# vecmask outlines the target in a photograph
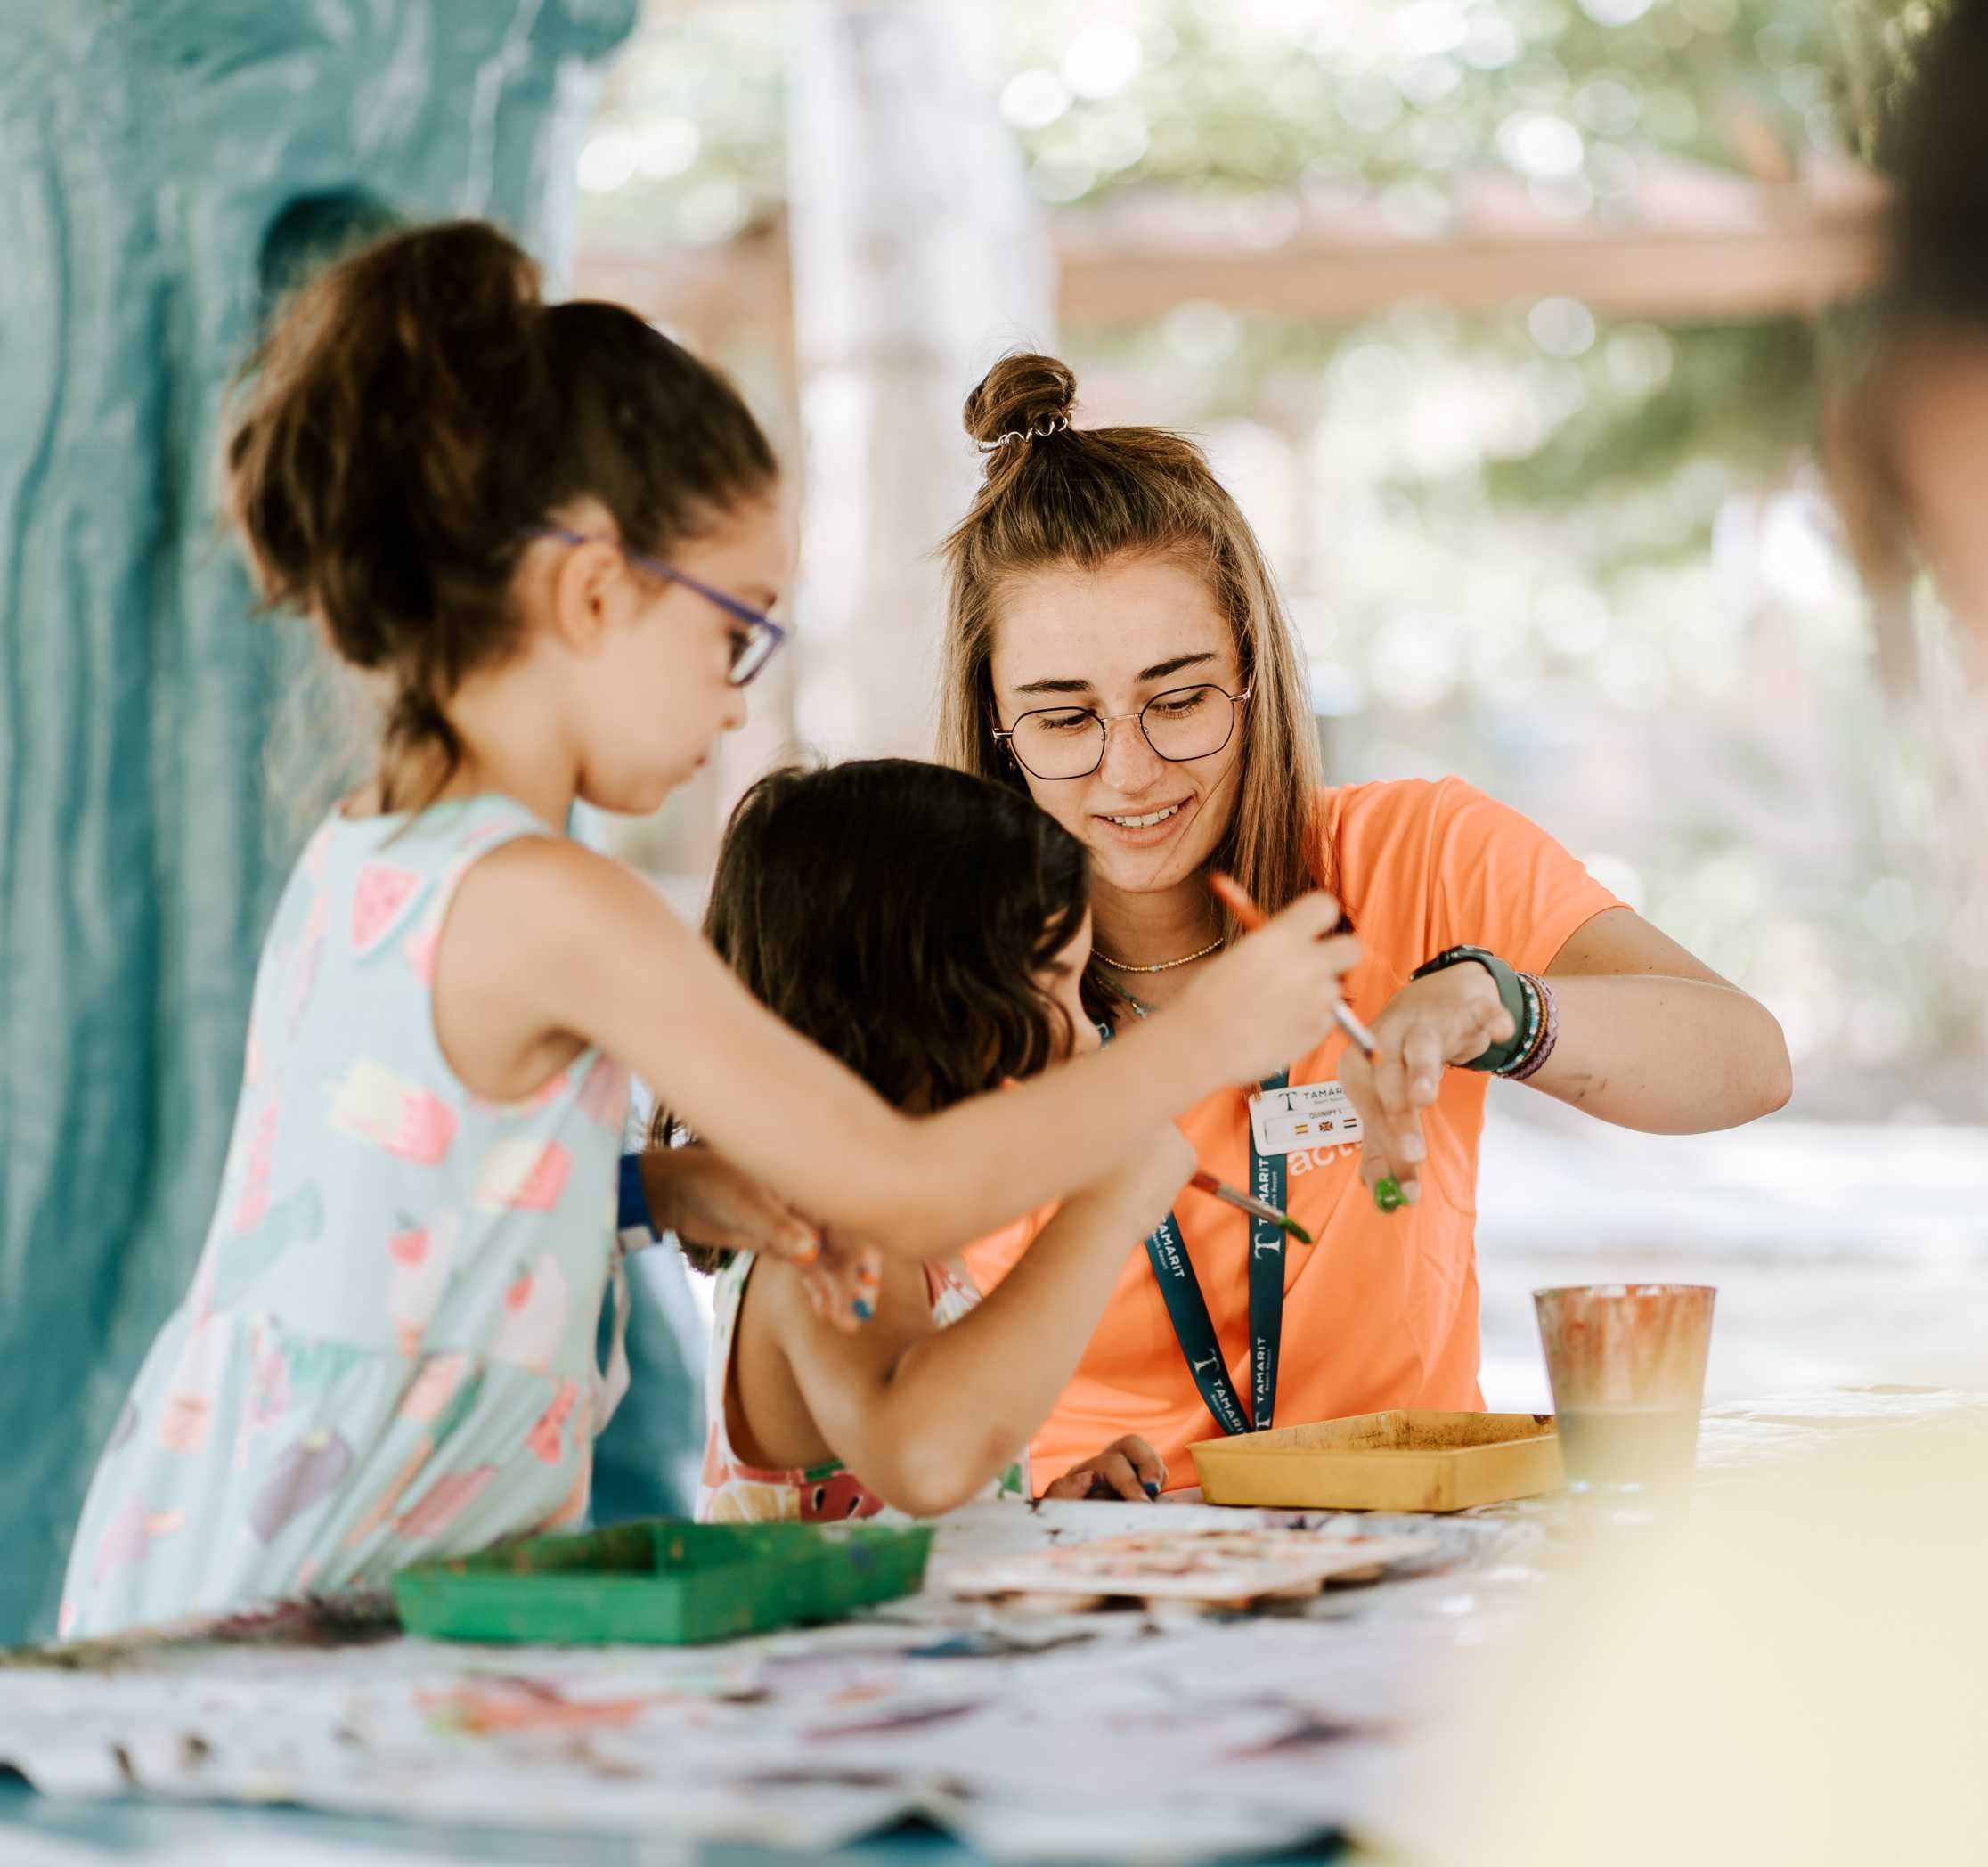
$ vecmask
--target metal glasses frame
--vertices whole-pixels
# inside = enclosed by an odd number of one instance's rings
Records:
[[[1108,716],[1097,714],[1094,709],[1064,706],[1031,709],[1017,716],[1013,727],[990,729],[995,742],[1006,745],[1010,755],[1030,774],[1047,782],[1071,781],[1095,774],[1108,750],[1111,726],[1125,720],[1137,720],[1141,735],[1155,755],[1169,762],[1190,762],[1219,754],[1233,738],[1237,711],[1253,697],[1253,684],[1233,695],[1212,682],[1196,682],[1168,689],[1154,696],[1135,712]],[[1081,772],[1051,776],[1035,771],[1014,747],[1014,732],[1027,719],[1042,713],[1085,713],[1100,725],[1101,735],[1096,762]],[[1147,710],[1173,696],[1204,689],[1220,693],[1230,702],[1232,709],[1228,731],[1219,744],[1202,754],[1175,757],[1160,750],[1144,723]]]
[[[756,676],[786,638],[787,630],[764,612],[688,575],[660,559],[609,540],[596,538],[568,528],[547,525],[527,527],[523,536],[550,539],[574,545],[600,542],[618,550],[628,562],[669,583],[680,584],[706,599],[744,625],[732,632],[733,657],[728,678],[731,686],[745,687]]]

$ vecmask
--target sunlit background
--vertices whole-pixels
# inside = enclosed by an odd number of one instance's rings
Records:
[[[931,549],[965,505],[978,468],[957,411],[988,362],[1015,343],[1057,349],[1079,372],[1081,423],[1161,422],[1197,433],[1267,542],[1304,640],[1329,777],[1338,781],[1458,772],[1546,825],[1610,887],[1777,1012],[1797,1064],[1797,1099],[1784,1116],[1734,1137],[1660,1142],[1601,1129],[1521,1090],[1495,1092],[1480,1202],[1488,1400],[1543,1401],[1526,1292],[1536,1283],[1644,1272],[1708,1277],[1723,1289],[1715,1394],[1824,1380],[1943,1379],[1969,1358],[1988,1271],[1987,974],[1981,802],[1936,605],[1880,619],[1863,594],[1829,504],[1820,366],[1861,341],[1856,298],[1875,273],[1883,188],[1869,162],[1884,101],[1927,15],[1879,1],[1799,10],[1748,0],[1030,0],[931,4],[658,4],[612,70],[582,146],[575,289],[624,298],[732,370],[797,468],[798,647],[754,692],[754,720],[708,779],[653,821],[610,827],[618,845],[694,909],[726,806],[754,772],[792,753],[925,749],[939,602]]]

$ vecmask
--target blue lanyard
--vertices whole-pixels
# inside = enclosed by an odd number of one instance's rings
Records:
[[[1172,1211],[1145,1241],[1149,1260],[1160,1286],[1178,1344],[1210,1415],[1223,1432],[1231,1435],[1270,1429],[1274,1421],[1284,1292],[1284,1235],[1281,1228],[1256,1217],[1246,1219],[1250,1247],[1249,1284],[1251,1406],[1246,1415],[1226,1367],[1218,1338],[1176,1216]],[[1267,1156],[1258,1152],[1252,1127],[1251,1192],[1283,1211],[1286,1204],[1287,1156],[1281,1152]],[[1266,1092],[1288,1086],[1288,1070],[1266,1080],[1261,1086]]]

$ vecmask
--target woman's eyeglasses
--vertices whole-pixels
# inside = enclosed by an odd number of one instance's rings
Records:
[[[1136,713],[1104,717],[1088,708],[1042,708],[1021,714],[1009,729],[993,728],[993,739],[1005,745],[1030,774],[1046,780],[1072,779],[1093,774],[1102,764],[1112,724],[1135,718],[1153,752],[1168,762],[1183,762],[1210,756],[1225,748],[1233,736],[1236,710],[1251,697],[1251,688],[1234,696],[1210,683],[1170,689],[1155,696]]]
[[[523,535],[532,538],[547,538],[574,545],[599,542],[610,543],[629,563],[668,583],[678,583],[701,596],[734,619],[729,683],[740,688],[753,681],[786,637],[786,629],[762,611],[680,571],[662,560],[607,540],[596,539],[569,528],[549,526],[528,526]]]

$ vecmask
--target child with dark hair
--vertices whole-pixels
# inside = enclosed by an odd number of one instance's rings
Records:
[[[786,1250],[811,1256],[822,1224],[917,1261],[1137,1159],[1175,1111],[1324,1032],[1352,948],[1328,939],[1338,908],[1314,895],[1213,973],[1188,1016],[1016,1090],[909,1116],[778,1022],[634,874],[562,836],[573,803],[650,813],[744,717],[743,689],[784,634],[769,616],[788,571],[772,450],[726,380],[624,308],[543,302],[530,258],[495,227],[467,222],[399,233],[329,268],[289,302],[252,363],[227,449],[227,507],[265,597],[312,616],[343,661],[371,675],[387,705],[375,778],[313,836],[274,914],[252,996],[241,1097],[216,1210],[188,1296],[154,1342],[94,1479],[68,1570],[61,1627],[77,1634],[382,1581],[403,1563],[576,1520],[588,1505],[594,1436],[617,1395],[593,1353],[605,1291],[618,1277],[615,1186],[631,1065],[710,1143],[702,1162],[759,1182],[781,1206]]]
[[[1087,863],[1081,845],[1025,798],[976,777],[911,760],[882,759],[765,778],[739,803],[720,856],[705,932],[754,995],[908,1113],[938,1111],[1099,1046],[1099,1031],[1081,996],[1090,946]],[[1170,1125],[1064,1204],[1000,1287],[983,1303],[956,1257],[889,1260],[871,1325],[855,1335],[828,1328],[807,1302],[791,1266],[747,1255],[690,1252],[693,1263],[719,1274],[701,1517],[727,1521],[936,1514],[988,1488],[1026,1490],[1025,1446],[1063,1390],[1125,1262],[1194,1166],[1186,1143]],[[1156,1496],[1166,1468],[1143,1439],[1126,1437],[1054,1482],[1048,1496]]]

